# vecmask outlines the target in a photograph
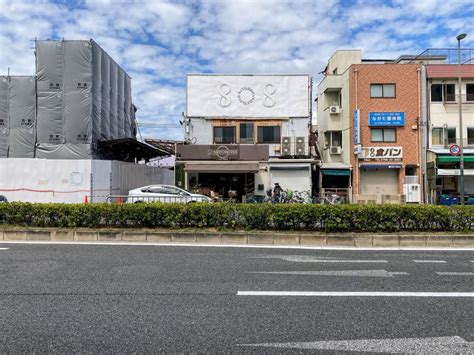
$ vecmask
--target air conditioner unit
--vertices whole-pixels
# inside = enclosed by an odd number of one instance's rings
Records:
[[[342,147],[338,146],[332,146],[334,147],[330,147],[330,154],[333,154],[338,155],[342,153]]]
[[[329,109],[330,114],[339,114],[340,112],[340,107],[338,106],[330,106]]]
[[[298,136],[300,137],[295,137],[295,154],[293,155],[300,156],[305,156],[309,155],[308,152],[308,143],[306,137],[302,136]]]
[[[285,136],[281,138],[281,155],[284,156],[292,156],[291,137],[287,136]]]

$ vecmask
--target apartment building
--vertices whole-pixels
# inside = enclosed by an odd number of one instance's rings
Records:
[[[311,154],[309,138],[311,123],[311,104],[312,82],[309,75],[191,74],[187,76],[187,101],[182,123],[185,130],[185,143],[176,145],[176,185],[210,195],[218,194],[221,198],[227,198],[230,191],[235,191],[239,200],[244,200],[250,195],[264,197],[267,189],[273,188],[277,182],[283,189],[311,192],[313,185],[313,171],[316,167],[315,155]]]
[[[472,50],[467,49],[462,52],[465,59],[461,66],[461,72],[459,73],[457,64],[452,64],[451,58],[457,58],[457,53],[452,53],[448,50],[444,50],[442,64],[427,63],[423,71],[425,79],[425,96],[427,112],[427,149],[426,158],[427,166],[426,170],[427,202],[439,204],[448,196],[460,197],[460,156],[449,151],[453,145],[463,146],[465,167],[464,174],[464,191],[466,195],[466,202],[474,196],[474,65],[471,56]],[[460,139],[459,114],[459,99],[462,103],[463,133],[463,140]],[[458,78],[461,73],[461,98],[458,93],[459,87]]]
[[[421,201],[421,145],[422,89],[421,64],[410,62],[409,58],[403,56],[395,60],[379,59],[362,59],[361,50],[339,50],[329,60],[324,72],[325,76],[318,86],[318,128],[320,149],[322,158],[320,186],[322,194],[330,194],[347,195],[350,201],[362,203],[401,203],[405,201],[417,203]]]

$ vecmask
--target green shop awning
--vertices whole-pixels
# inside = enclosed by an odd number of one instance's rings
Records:
[[[437,159],[439,163],[455,163],[460,162],[460,157],[458,156],[452,156],[448,155],[450,156],[438,156]],[[474,156],[464,156],[464,162],[474,162]]]
[[[351,175],[351,171],[349,170],[343,169],[345,170],[326,169],[322,169],[321,172],[323,175],[338,176],[349,176]]]

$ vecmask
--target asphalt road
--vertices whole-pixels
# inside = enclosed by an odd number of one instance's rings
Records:
[[[315,250],[181,246],[0,244],[0,352],[253,352],[305,352],[344,353],[363,352],[474,353],[474,251],[409,251]]]

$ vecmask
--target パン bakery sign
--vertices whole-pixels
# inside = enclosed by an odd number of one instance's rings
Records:
[[[362,147],[362,160],[369,161],[401,161],[403,157],[403,151],[402,147]]]

